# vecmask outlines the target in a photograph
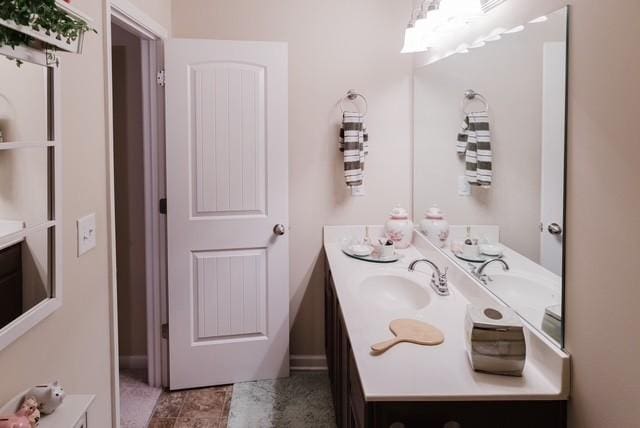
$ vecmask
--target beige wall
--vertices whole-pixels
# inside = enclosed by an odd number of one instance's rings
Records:
[[[187,2],[173,2],[173,33],[177,37],[275,41],[289,42],[289,132],[291,256],[291,354],[323,354],[322,225],[329,224],[381,223],[396,202],[410,208],[411,172],[411,128],[412,70],[410,57],[399,54],[411,0],[300,1],[292,0],[269,2],[254,0],[223,1],[195,0]],[[335,103],[351,88],[361,91],[369,98],[368,126],[370,135],[370,155],[367,161],[367,196],[359,199],[348,197],[341,175],[341,162],[337,146],[338,122],[341,114]]]
[[[140,39],[112,24],[112,53],[114,134],[115,204],[117,271],[119,355],[124,356],[146,356],[146,316],[145,257],[145,233],[143,149],[142,91]]]
[[[29,386],[56,379],[60,379],[68,393],[92,393],[98,396],[93,408],[93,424],[97,427],[111,426],[108,263],[106,233],[106,185],[105,86],[103,36],[103,2],[95,0],[79,0],[73,3],[94,18],[99,35],[89,34],[86,38],[84,55],[62,55],[63,171],[63,269],[64,302],[63,307],[0,353],[0,403]],[[76,219],[90,212],[97,212],[98,247],[79,259],[76,255]]]
[[[640,416],[640,367],[637,363],[640,359],[636,330],[640,324],[638,275],[634,263],[621,260],[619,253],[635,254],[640,251],[640,199],[638,191],[640,172],[635,161],[640,157],[640,142],[635,128],[640,110],[640,88],[637,83],[640,72],[640,26],[636,23],[640,12],[640,3],[636,0],[620,0],[605,2],[593,0],[567,1],[555,0],[511,0],[496,10],[498,21],[510,21],[510,25],[515,25],[568,4],[572,5],[570,16],[568,151],[566,278],[566,346],[572,357],[572,396],[569,406],[569,426],[577,428],[625,427],[637,426]],[[442,51],[456,46],[461,40],[452,40]],[[426,60],[418,57],[418,65]]]
[[[167,31],[171,32],[172,21],[171,14],[172,0],[128,0],[133,4],[140,9],[159,24],[164,27]],[[178,3],[187,3],[187,2],[178,0]]]

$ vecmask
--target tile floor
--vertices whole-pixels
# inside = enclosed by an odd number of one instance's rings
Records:
[[[172,392],[168,391],[163,392],[157,403],[148,428],[226,428],[228,419],[233,387],[230,385],[224,386],[185,391]]]

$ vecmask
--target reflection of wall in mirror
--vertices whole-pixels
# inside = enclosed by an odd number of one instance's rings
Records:
[[[415,150],[414,161],[415,217],[420,218],[432,203],[436,203],[445,211],[451,224],[499,224],[503,243],[536,262],[540,261],[540,217],[542,114],[542,66],[543,44],[548,41],[565,41],[564,20],[555,16],[543,24],[528,27],[524,32],[506,35],[500,40],[465,54],[458,54],[417,70],[415,80]],[[462,122],[461,101],[465,90],[471,88],[480,93],[489,101],[492,138],[494,182],[490,189],[473,188],[471,196],[457,196],[458,177],[464,174],[464,164],[455,153],[456,136]]]
[[[46,71],[45,67],[25,62],[19,67],[12,61],[0,56],[0,111],[0,131],[5,142],[43,141],[47,140],[47,108]]]
[[[15,63],[0,55],[0,128],[5,142],[44,142],[47,138],[47,107],[46,68],[25,62],[19,69]],[[25,222],[29,228],[48,220],[47,206],[48,196],[48,165],[46,149],[40,148],[24,148],[12,150],[0,150],[0,220],[16,220]]]

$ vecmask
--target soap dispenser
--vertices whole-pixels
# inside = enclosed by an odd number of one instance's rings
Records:
[[[449,234],[449,225],[442,211],[434,204],[425,214],[425,218],[421,221],[420,226],[422,231],[433,244],[441,248],[445,247]]]
[[[388,239],[392,240],[394,242],[395,248],[402,249],[408,248],[412,241],[414,228],[413,222],[409,218],[407,210],[397,205],[391,212],[389,219],[385,222],[385,233]]]

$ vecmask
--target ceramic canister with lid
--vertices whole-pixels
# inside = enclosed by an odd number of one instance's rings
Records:
[[[407,210],[397,205],[392,211],[389,218],[385,224],[385,233],[388,239],[392,240],[396,248],[401,249],[407,248],[412,243],[414,225],[409,216]]]
[[[440,248],[444,247],[449,236],[449,225],[442,212],[438,207],[434,205],[425,214],[425,218],[421,221],[420,226],[422,231],[432,243],[440,247]]]

